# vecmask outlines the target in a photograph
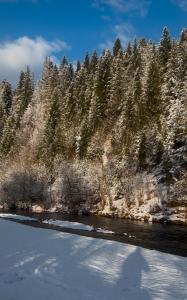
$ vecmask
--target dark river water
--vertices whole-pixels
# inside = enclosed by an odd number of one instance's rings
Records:
[[[35,213],[19,211],[15,211],[17,212],[12,212],[20,215],[29,216],[37,219],[40,222],[32,222],[28,221],[20,222],[28,225],[38,227],[53,229],[66,232],[99,238],[108,239],[130,244],[141,246],[145,248],[157,250],[168,253],[187,257],[187,226],[176,225],[166,224],[155,224],[131,221],[129,220],[108,218],[100,216],[81,216],[65,215],[61,213],[51,213],[47,212],[39,213]],[[53,220],[60,220],[83,223],[83,224],[90,225],[96,228],[100,228],[109,230],[114,232],[114,234],[110,234],[95,232],[89,232],[81,230],[57,227],[52,225],[42,224],[41,222],[48,219]]]

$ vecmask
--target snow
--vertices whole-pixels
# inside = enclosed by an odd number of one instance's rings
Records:
[[[126,233],[123,233],[124,236],[131,238],[136,238],[136,236]]]
[[[66,221],[56,220],[44,220],[43,223],[57,226],[64,228],[74,229],[81,230],[92,231],[96,231],[102,233],[110,234],[114,234],[114,232],[106,229],[100,228],[94,229],[94,227],[89,225],[82,224],[82,223]],[[37,219],[25,216],[13,214],[4,213],[0,213],[0,218],[7,218],[19,220],[24,221],[37,221]]]
[[[96,231],[100,233],[110,234],[114,234],[116,232],[113,232],[113,231],[101,228],[97,228]]]
[[[26,216],[19,215],[6,213],[0,213],[0,218],[7,218],[14,219],[22,221],[38,221],[34,218],[33,218]]]
[[[161,253],[157,251],[153,251],[130,245],[123,244],[118,242],[98,239],[49,230],[45,229],[35,228],[12,222],[4,219],[0,219],[0,234],[1,238],[0,251],[0,298],[3,300],[49,300],[53,299],[58,300],[64,299],[71,300],[166,300],[187,299],[187,258]]]
[[[82,230],[91,231],[95,231],[101,233],[110,234],[114,234],[114,232],[106,229],[100,228],[94,228],[93,226],[87,225],[81,223],[75,222],[66,221],[54,220],[44,220],[43,223],[48,224],[54,225],[57,226],[66,228]]]
[[[50,207],[52,208],[48,209],[49,210],[47,211],[52,213],[57,211],[57,208],[55,207]]]
[[[93,226],[86,225],[81,223],[75,222],[66,221],[54,220],[44,220],[43,223],[57,226],[67,228],[82,230],[93,231]]]

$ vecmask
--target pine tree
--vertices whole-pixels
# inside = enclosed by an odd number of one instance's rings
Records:
[[[81,68],[81,64],[79,60],[77,62],[76,68],[75,75],[77,75]]]
[[[10,110],[12,105],[12,101],[13,95],[11,84],[8,81],[4,80],[1,85],[0,100],[2,107],[3,110],[6,116],[8,116],[10,114]]]
[[[117,38],[114,44],[113,51],[113,55],[116,56],[117,56],[119,52],[122,52],[122,48],[120,39],[118,38]]]
[[[133,45],[132,57],[133,67],[134,73],[139,66],[141,61],[141,58],[138,45],[136,38]]]
[[[167,28],[166,26],[163,31],[163,35],[161,41],[160,40],[159,51],[159,57],[162,68],[166,69],[164,68],[166,67],[169,57],[170,57],[170,53],[172,45],[171,40],[168,29]]]
[[[179,44],[182,45],[185,43],[187,43],[187,29],[183,30],[182,30],[179,40]]]
[[[95,74],[96,69],[98,61],[98,58],[96,50],[94,50],[91,57],[90,62],[90,73],[91,75]]]
[[[138,156],[138,170],[141,171],[145,170],[147,167],[147,142],[145,133],[142,133],[140,144]]]
[[[138,121],[136,117],[136,115],[134,101],[132,93],[129,93],[126,104],[125,109],[125,121],[126,135],[130,135],[132,137],[136,130],[136,126],[137,126],[136,122]]]
[[[41,80],[40,81],[40,85],[41,95],[42,97],[42,94],[46,101],[49,98],[47,97],[52,95],[51,94],[54,90],[59,84],[59,78],[58,69],[56,65],[51,61],[50,57],[47,57],[43,65],[42,72]]]
[[[161,84],[161,79],[159,67],[158,63],[155,57],[153,57],[149,68],[147,81],[146,92],[146,117],[148,124],[152,121],[157,122],[159,121],[160,114],[162,110],[162,103]]]
[[[72,64],[69,64],[66,58],[64,57],[59,68],[59,83],[62,95],[63,98],[67,92],[70,85],[74,77],[74,72]],[[58,78],[58,73],[57,76]]]
[[[0,88],[0,137],[1,137],[3,130],[4,127],[7,119],[10,114],[10,112],[12,104],[12,100],[13,96],[12,89],[10,83],[5,80],[4,80],[1,85]]]
[[[146,115],[145,114],[146,108],[145,101],[143,97],[142,79],[142,72],[141,68],[142,67],[138,68],[134,77],[133,94],[134,101],[133,101],[136,114],[138,121],[136,125],[136,127],[140,130],[144,127],[146,119]]]
[[[121,111],[122,107],[122,102],[123,104],[125,94],[124,93],[124,76],[123,59],[123,55],[121,51],[118,51],[118,55],[114,57],[111,67],[111,72],[110,91],[110,97],[108,105],[108,112],[107,110],[108,119],[112,119],[111,120],[112,123],[116,121]]]
[[[86,52],[84,60],[83,65],[86,71],[89,72],[90,61],[88,52]]]
[[[132,46],[130,42],[128,44],[125,52],[129,55],[127,56],[131,56],[132,54]]]
[[[111,64],[111,55],[109,50],[106,50],[103,56],[99,59],[96,72],[94,77],[93,88],[93,92],[90,106],[91,104],[89,115],[89,120],[90,128],[92,128],[92,130],[96,130],[96,129],[106,117],[106,113],[108,105],[109,97],[110,86],[111,72],[110,68]]]
[[[26,72],[21,71],[19,81],[16,89],[13,101],[12,112],[7,121],[4,128],[1,143],[1,152],[5,155],[9,153],[12,147],[13,147],[16,140],[16,134],[20,127],[21,120],[32,98],[34,87],[33,78],[32,76],[29,68],[27,68]]]
[[[41,158],[50,169],[52,166],[53,161],[57,154],[61,153],[62,155],[63,151],[63,146],[61,142],[60,130],[59,125],[60,127],[60,114],[59,97],[59,93],[58,89],[55,89],[52,94],[50,103],[51,105],[49,109],[46,121],[43,140],[39,148],[38,157],[39,158]]]
[[[173,132],[174,126],[174,120],[173,118],[175,114],[173,110],[179,96],[179,83],[178,79],[179,73],[179,63],[177,55],[178,50],[178,46],[172,48],[171,54],[167,64],[167,71],[164,75],[164,79],[162,87],[163,107],[163,125],[165,140],[166,148],[168,149],[172,147],[173,143],[174,135],[174,130]]]

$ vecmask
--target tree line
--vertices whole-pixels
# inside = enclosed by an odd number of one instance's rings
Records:
[[[86,54],[83,62],[78,61],[75,69],[65,56],[58,67],[48,56],[44,63],[41,77],[37,83],[34,82],[33,75],[28,67],[26,71],[22,71],[16,88],[12,89],[11,85],[6,79],[1,83],[0,92],[0,151],[1,161],[10,162],[15,159],[28,160],[35,166],[44,165],[51,174],[55,173],[55,162],[67,161],[84,160],[91,162],[102,162],[106,142],[110,140],[109,160],[116,160],[135,172],[151,172],[159,167],[160,172],[165,174],[164,180],[169,183],[173,180],[172,170],[173,164],[172,153],[186,146],[187,130],[187,30],[183,30],[178,39],[172,39],[167,28],[164,28],[162,36],[159,43],[144,39],[135,40],[123,48],[119,38],[114,42],[113,50],[105,49],[100,56],[94,50],[92,55]],[[178,154],[178,164],[182,157]]]

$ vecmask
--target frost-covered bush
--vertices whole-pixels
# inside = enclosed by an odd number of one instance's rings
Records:
[[[98,202],[100,198],[100,192],[99,188],[100,186],[99,171],[97,167],[93,165],[88,164],[79,162],[80,163],[62,163],[59,168],[58,172],[57,177],[51,188],[51,196],[53,203],[61,204],[71,210],[75,210],[85,206],[90,207]]]
[[[45,176],[41,175],[39,171],[29,167],[23,166],[14,166],[12,169],[8,170],[1,180],[0,193],[0,202],[6,207],[14,209],[17,208],[30,208],[33,204],[40,203],[45,204],[47,197],[46,190],[47,192],[47,182]]]

